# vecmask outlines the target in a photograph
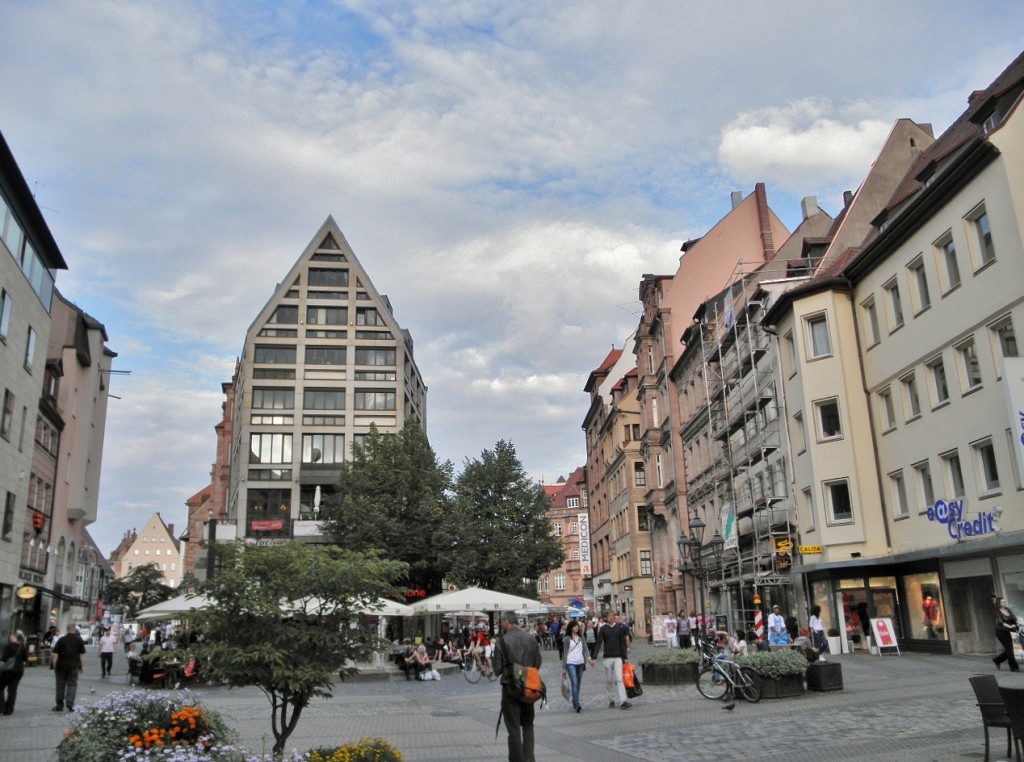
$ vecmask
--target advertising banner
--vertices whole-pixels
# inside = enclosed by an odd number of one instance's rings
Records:
[[[579,548],[581,574],[584,579],[592,577],[590,544],[589,514],[585,513],[578,514]]]

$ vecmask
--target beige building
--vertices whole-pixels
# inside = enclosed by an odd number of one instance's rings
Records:
[[[214,524],[217,542],[239,539],[257,543],[281,543],[293,538],[314,542],[323,538],[317,520],[321,503],[332,493],[351,449],[374,426],[383,433],[398,433],[408,422],[426,428],[426,389],[413,355],[413,338],[396,320],[389,299],[378,292],[332,217],[328,217],[277,287],[248,330],[235,376],[225,390],[229,408],[218,432],[218,459],[214,467],[213,514],[224,519]],[[189,535],[208,517],[198,516],[190,527]],[[197,568],[205,564],[204,554],[197,554]]]
[[[1009,414],[1006,367],[1020,357],[1016,335],[1024,318],[1024,251],[1020,226],[1024,218],[1024,121],[1020,106],[1024,85],[1024,55],[985,90],[971,94],[966,112],[934,142],[928,131],[903,120],[897,124],[885,148],[893,166],[906,165],[903,172],[879,176],[882,155],[863,186],[877,194],[863,201],[873,223],[860,247],[833,250],[814,279],[782,296],[767,317],[779,336],[802,544],[806,549],[796,569],[806,580],[811,602],[822,606],[826,623],[841,632],[843,649],[868,646],[860,631],[862,615],[890,621],[904,647],[943,652],[974,653],[995,651],[990,596],[1003,594],[1018,611],[1024,606],[1024,503],[1017,451],[1019,421]]]
[[[140,566],[153,565],[162,573],[165,583],[172,588],[177,588],[181,582],[183,574],[180,544],[174,536],[174,524],[165,524],[159,512],[155,512],[150,518],[142,530],[137,533],[127,546],[116,569],[117,577],[124,577]]]

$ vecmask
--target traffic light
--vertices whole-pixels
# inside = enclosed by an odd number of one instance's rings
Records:
[[[34,529],[37,534],[41,532],[44,522],[44,515],[39,512],[34,512],[32,519]]]

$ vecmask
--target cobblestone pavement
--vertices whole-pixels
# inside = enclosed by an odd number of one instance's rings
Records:
[[[732,760],[832,762],[850,759],[919,762],[984,759],[983,727],[967,677],[977,673],[995,673],[1004,685],[1024,685],[1024,673],[995,672],[989,658],[908,654],[888,656],[848,655],[831,658],[843,665],[844,690],[748,704],[739,701],[733,711],[724,711],[722,703],[703,699],[693,686],[647,686],[630,710],[608,709],[601,669],[588,669],[583,678],[583,712],[576,715],[559,694],[560,672],[555,652],[545,651],[544,677],[552,694],[550,704],[537,715],[537,759],[542,762],[646,760],[669,761]],[[469,684],[457,673],[438,682],[353,682],[337,685],[333,699],[316,701],[304,711],[287,748],[300,748],[345,743],[366,735],[385,737],[411,762],[495,759],[506,758],[504,727],[494,740],[500,689],[496,683]],[[0,718],[0,761],[5,762],[47,762],[70,722],[67,713],[52,713],[54,674],[43,666],[26,670],[14,715]],[[271,749],[269,702],[257,688],[229,689],[201,686],[196,692],[204,704],[221,712],[251,752]],[[79,682],[79,707],[113,690],[126,690],[123,658],[116,656],[115,676],[100,680],[98,659],[90,650],[86,673]],[[992,730],[992,759],[1005,759],[1005,732]],[[639,643],[634,659],[652,647]]]

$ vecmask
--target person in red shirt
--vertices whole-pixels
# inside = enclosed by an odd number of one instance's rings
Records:
[[[481,661],[482,665],[482,670],[485,675],[490,670],[491,664],[491,657],[493,654],[493,647],[488,636],[486,625],[480,624],[477,630],[473,637],[473,651],[477,654]]]

